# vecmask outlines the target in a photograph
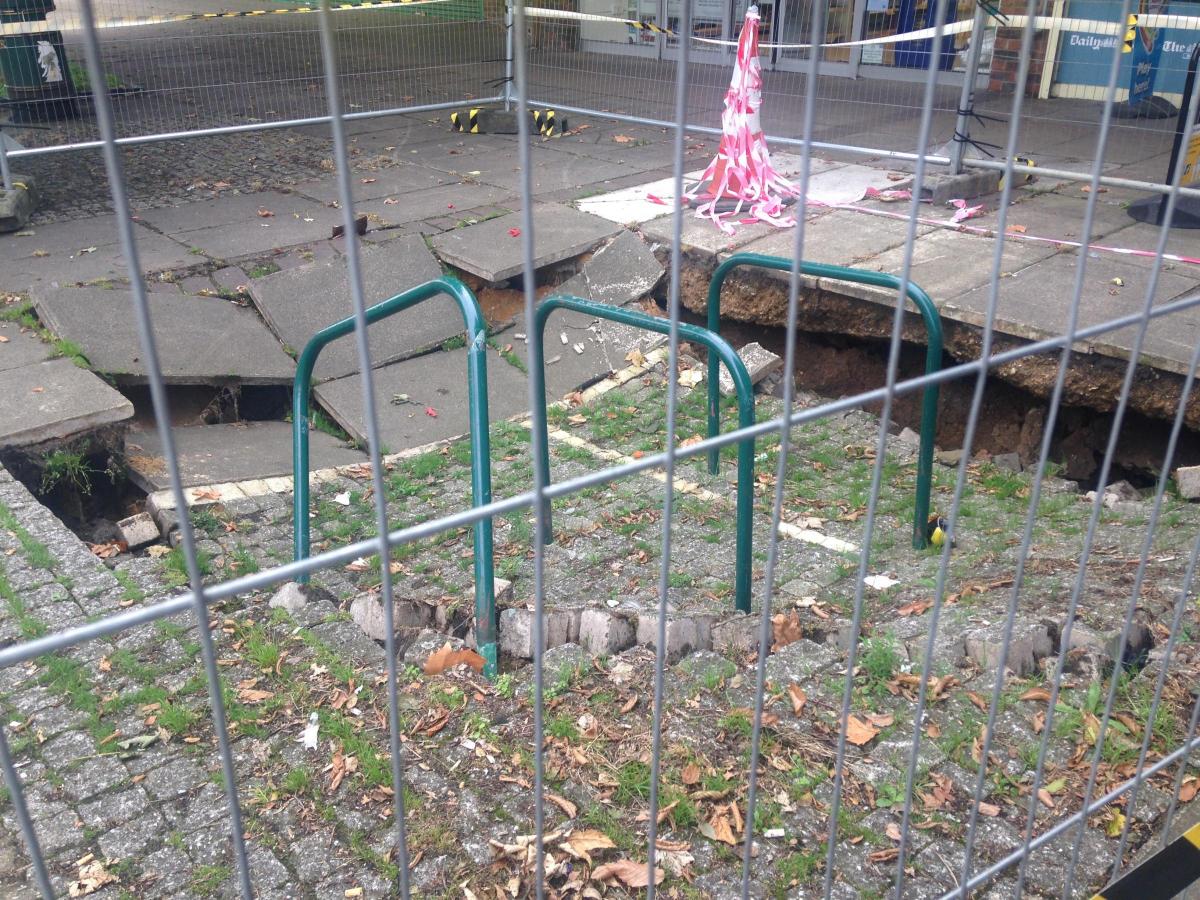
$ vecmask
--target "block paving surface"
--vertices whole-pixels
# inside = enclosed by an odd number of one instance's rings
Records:
[[[772,610],[752,896],[814,896],[821,886],[840,705],[850,641],[859,640],[851,703],[857,735],[846,756],[834,896],[885,896],[894,880],[899,818],[939,556],[910,548],[914,447],[889,440],[869,570],[897,583],[863,595],[861,636],[850,630],[862,530],[878,425],[872,415],[852,411],[799,426],[785,476],[785,527]],[[4,721],[57,892],[99,877],[95,897],[236,896],[225,802],[193,617],[181,614],[1,671]],[[273,609],[270,590],[245,593],[210,608],[255,888],[261,897],[394,897],[400,859],[394,844],[383,649],[354,622],[350,609],[378,603],[379,570],[372,558],[317,573],[303,603]],[[611,864],[645,861],[654,630],[662,518],[661,485],[642,474],[555,501],[553,543],[546,548],[546,600],[554,646],[546,655],[547,879],[553,897],[635,895]],[[465,666],[437,672],[437,649],[471,639],[472,541],[467,529],[396,548],[395,562],[409,878],[420,897],[524,896],[533,889],[528,838],[533,833],[531,668],[521,657],[521,616],[531,598],[531,519],[526,510],[496,520],[496,573],[514,584],[502,614],[503,674],[492,684]],[[680,462],[671,564],[662,779],[661,888],[668,897],[724,897],[738,894],[762,579],[779,443],[766,437],[756,446],[754,615],[733,614],[733,453],[711,477],[698,460]],[[1151,504],[1122,499],[1103,512],[1056,712],[1046,702],[1089,503],[1066,483],[1050,479],[1039,510],[1037,534],[1017,609],[1016,640],[1001,689],[973,863],[976,871],[1018,847],[1031,803],[1039,833],[1080,804],[1110,670],[1106,647],[1124,614]],[[982,460],[971,464],[935,647],[907,851],[906,896],[938,896],[956,886],[995,674],[997,648],[1030,481]],[[10,643],[139,606],[182,589],[184,567],[177,547],[99,559],[7,473],[0,476],[0,640]],[[1167,496],[1138,607],[1141,659],[1119,675],[1116,715],[1101,748],[1097,795],[1131,775],[1200,510]],[[553,480],[557,481],[662,448],[665,374],[660,352],[551,411]],[[192,507],[202,571],[210,581],[243,575],[292,558],[291,494],[270,492]],[[458,441],[390,459],[385,479],[394,528],[464,508],[469,502],[469,448]],[[1132,821],[1131,850],[1157,831],[1170,799],[1174,769],[1144,785],[1136,806],[1110,805],[1085,823],[1076,892],[1095,890],[1107,880],[1123,815]],[[367,467],[359,464],[317,478],[312,522],[315,551],[370,536],[374,518]],[[1188,602],[1153,724],[1151,761],[1183,741],[1197,677],[1196,608]],[[493,424],[495,495],[508,497],[530,484],[529,431],[521,420]],[[1070,831],[1031,857],[1025,883],[1030,896],[1058,897],[1075,833]],[[0,894],[35,896],[7,797],[0,855]],[[679,409],[680,439],[701,433],[705,403],[685,358]],[[935,505],[947,504],[955,471],[935,466]],[[1031,792],[1040,739],[1049,747],[1041,793]],[[312,713],[319,724],[316,750],[301,741]],[[776,415],[780,402],[761,394],[758,415]],[[983,892],[1011,893],[1011,870]],[[1195,794],[1194,767],[1183,788]]]

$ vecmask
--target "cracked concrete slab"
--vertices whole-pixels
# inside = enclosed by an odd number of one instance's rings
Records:
[[[513,213],[473,225],[442,233],[432,239],[433,250],[445,262],[492,282],[504,281],[522,271],[524,242],[520,234],[522,214]],[[612,223],[564,205],[554,204],[541,204],[534,207],[534,267],[538,268],[577,256],[591,249],[605,239],[617,234],[621,229]]]
[[[0,392],[0,446],[9,447],[32,445],[51,440],[61,439],[133,418],[133,406],[128,400],[94,374],[65,359],[53,359],[7,370],[4,374],[4,390]]]
[[[184,487],[293,475],[291,423],[264,421],[174,428],[173,433],[182,482]],[[148,493],[168,488],[170,484],[157,429],[143,429],[128,432],[125,441],[125,454],[131,478]],[[309,429],[310,468],[314,470],[352,464],[366,460],[366,455],[325,432]]]
[[[381,441],[389,453],[469,433],[467,374],[467,348],[432,353],[377,368],[374,375]],[[366,441],[367,433],[360,376],[356,374],[323,383],[313,390],[317,400],[354,439]],[[492,423],[524,411],[527,405],[526,375],[490,352],[487,361],[489,418]]]
[[[281,271],[249,283],[248,288],[258,310],[279,339],[298,354],[318,331],[353,314],[347,260],[340,256]],[[369,342],[373,365],[378,366],[428,349],[465,330],[461,312],[449,296],[439,295],[403,312],[398,313],[369,326]],[[404,235],[382,246],[363,245],[359,257],[366,306],[371,306],[442,275],[441,268],[419,235]],[[343,377],[360,369],[355,336],[351,333],[332,342],[321,352],[313,374],[317,380]]]
[[[560,286],[555,292],[620,306],[640,298],[652,291],[662,277],[663,267],[643,240],[634,232],[622,231],[608,244],[598,250],[582,267],[579,273]]]
[[[293,379],[294,365],[277,340],[253,312],[222,299],[151,292],[148,302],[164,379],[168,384],[221,384],[235,381],[247,384],[289,384]],[[63,288],[35,292],[35,303],[40,319],[53,334],[80,346],[92,369],[115,376],[119,380],[136,383],[146,381],[147,370],[137,332],[130,294],[125,289]]]

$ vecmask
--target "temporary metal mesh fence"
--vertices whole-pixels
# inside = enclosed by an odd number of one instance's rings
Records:
[[[901,897],[914,874],[913,858],[928,828],[955,836],[956,853],[940,859],[948,875],[943,897],[964,897],[989,885],[1019,895],[1037,852],[1053,852],[1062,896],[1078,896],[1101,886],[1081,879],[1081,856],[1122,872],[1134,847],[1164,842],[1179,815],[1184,780],[1192,782],[1200,700],[1173,682],[1194,661],[1196,625],[1193,580],[1200,544],[1197,537],[1163,622],[1145,704],[1137,716],[1115,711],[1121,673],[1151,564],[1168,523],[1161,514],[1200,356],[1194,348],[1161,462],[1139,554],[1128,560],[1114,670],[1098,677],[1087,705],[1064,704],[1076,615],[1086,603],[1106,496],[1102,488],[1086,506],[1078,558],[1067,581],[1049,588],[1032,577],[1039,561],[1037,521],[1051,462],[1051,443],[1075,349],[1120,328],[1134,332],[1096,483],[1108,485],[1145,336],[1155,323],[1200,307],[1200,291],[1163,304],[1155,294],[1170,228],[1160,227],[1149,287],[1139,312],[1083,325],[1080,302],[1093,254],[1075,249],[1076,275],[1057,336],[1002,349],[996,336],[1014,162],[1022,146],[1027,100],[1014,93],[1000,152],[1006,170],[978,357],[917,378],[899,377],[903,314],[918,230],[919,190],[910,202],[884,382],[869,390],[831,402],[800,405],[793,380],[802,279],[794,268],[789,282],[782,407],[780,415],[703,441],[681,441],[678,423],[684,208],[675,208],[669,258],[665,450],[547,484],[537,465],[545,422],[532,429],[530,488],[516,495],[397,529],[391,529],[363,288],[345,121],[349,109],[403,102],[413,86],[349,87],[366,73],[416,73],[427,79],[497,53],[493,22],[389,25],[392,34],[412,34],[423,54],[413,69],[397,65],[391,50],[371,51],[375,25],[359,32],[356,18],[325,9],[298,32],[290,19],[236,39],[237,53],[264,60],[264,84],[227,86],[198,36],[178,39],[218,97],[209,120],[327,113],[342,210],[370,457],[374,534],[309,558],[223,581],[206,579],[191,520],[180,516],[180,545],[189,591],[0,648],[0,667],[25,666],[184,612],[194,616],[213,737],[196,751],[219,763],[238,891],[254,896],[256,831],[241,817],[249,798],[236,768],[243,751],[231,738],[214,629],[214,610],[222,601],[367,557],[378,561],[387,664],[365,677],[386,687],[388,846],[361,850],[394,861],[395,882],[385,890],[409,897],[408,775],[413,759],[401,725],[394,601],[404,582],[393,556],[411,545],[508,514],[531,510],[533,575],[526,586],[539,623],[545,614],[546,505],[653,471],[663,477],[652,718],[641,741],[646,814],[623,850],[632,861],[620,880],[656,896],[663,842],[668,628],[680,464],[751,437],[778,441],[769,517],[768,544],[754,587],[757,629],[752,708],[741,711],[750,737],[743,768],[726,770],[708,793],[724,798],[740,785],[735,846],[740,859],[719,858],[726,872],[703,889],[719,896],[764,894],[767,832],[778,827],[761,813],[778,686],[767,679],[789,467],[810,453],[800,429],[868,403],[880,405],[858,550],[846,564],[857,570],[847,611],[838,703],[832,704],[833,750],[826,764],[829,788],[807,807],[806,863],[826,898],[858,890],[850,850],[864,835],[846,826],[848,773],[867,726],[855,716],[861,697],[867,579],[883,539],[879,526],[892,414],[898,399],[930,385],[963,380],[973,388],[954,486],[944,511],[944,533],[956,534],[990,372],[1038,355],[1057,361],[1045,428],[1023,518],[994,538],[1017,547],[1006,608],[989,661],[992,688],[971,698],[987,719],[963,737],[974,765],[969,798],[953,812],[931,815],[923,752],[932,740],[926,715],[954,676],[939,667],[935,649],[953,603],[946,583],[955,541],[943,541],[925,629],[905,675],[906,713],[895,734],[906,775],[888,801],[897,814],[871,859],[888,870],[888,893]],[[608,72],[602,59],[568,65],[568,29],[529,27],[518,7],[514,58],[521,196],[525,322],[534,322],[537,307],[530,109],[534,93],[598,98],[594,82],[604,79],[606,98],[620,97],[636,110],[672,120],[674,197],[683,196],[687,123],[718,108],[721,70],[696,63],[697,48],[684,43],[672,62],[629,60],[622,74]],[[80,0],[80,37],[120,238],[128,266],[141,348],[176,509],[186,508],[165,388],[122,166],[120,106],[107,80],[124,58],[96,27],[91,0]],[[510,850],[526,877],[515,891],[540,897],[567,893],[566,880],[591,867],[586,850],[566,866],[561,832],[548,829],[547,705],[556,686],[545,682],[544,634],[535,628],[529,743],[513,752],[529,761],[532,816],[512,824],[515,835],[529,835]],[[1052,611],[1062,624],[1046,687],[1036,691],[1040,721],[1021,767],[993,738],[1023,684],[1008,671],[1021,610]],[[788,132],[799,139],[801,196],[806,193],[817,140],[841,105],[820,75],[827,59],[812,55],[784,90],[797,101]],[[9,808],[23,835],[32,883],[48,898],[61,894],[62,871],[31,817],[12,727],[4,727],[0,744]],[[1090,240],[1111,142],[1121,53],[1110,47],[1080,240]],[[949,106],[933,54],[920,84],[911,90],[913,147],[928,147]],[[1087,737],[1078,752],[1085,778],[1070,792],[1047,776],[1062,760],[1052,741],[1068,716]],[[148,89],[166,122],[188,128],[185,89],[163,85]],[[1137,803],[1151,789],[1167,809],[1157,834],[1138,829]],[[468,897],[505,883],[481,866],[458,876]],[[434,53],[433,42],[469,35],[475,44],[453,46],[453,65]],[[1034,28],[1022,29],[1018,84],[1027,76]],[[669,25],[689,34],[700,16],[686,3]],[[815,41],[834,26],[820,4],[808,23]],[[793,233],[793,259],[804,258],[807,218],[800,215]],[[1127,746],[1114,766],[1108,736],[1118,727]],[[1173,172],[1167,210],[1179,201],[1183,158]],[[1102,816],[1110,841],[1084,841]],[[531,378],[529,405],[536,419],[543,408]],[[931,168],[918,156],[914,175],[919,186]],[[998,816],[1003,801],[1007,831],[986,827]],[[532,345],[529,366],[541,370],[540,347]],[[435,99],[445,87],[429,85],[421,99]],[[1186,101],[1193,121],[1199,100],[1194,92]],[[278,77],[285,58],[294,76]]]
[[[98,11],[98,40],[118,139],[160,140],[165,135],[224,133],[296,125],[327,115],[316,7],[293,2],[241,3],[224,12],[155,15],[156,7],[119,0],[110,0]],[[503,7],[480,0],[397,0],[393,2],[339,5],[336,39],[344,62],[337,82],[349,116],[408,111],[500,96],[506,56]],[[41,19],[0,23],[10,48],[17,42],[36,41],[52,47],[62,36],[57,77],[31,91],[22,85],[8,85],[14,129],[26,123],[41,127],[21,130],[22,141],[34,150],[67,149],[99,139],[83,57],[81,14],[70,8],[51,12]]]

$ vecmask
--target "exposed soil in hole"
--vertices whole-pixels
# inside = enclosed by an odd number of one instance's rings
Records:
[[[887,342],[839,335],[797,331],[796,386],[832,399],[880,387],[885,381],[888,351]],[[1037,465],[1049,405],[1045,400],[999,379],[990,378],[984,393],[982,413],[974,441],[974,452],[993,455],[1017,452],[1024,467]],[[1063,467],[1062,476],[1079,482],[1087,489],[1094,488],[1113,421],[1112,414],[1066,404],[1059,411],[1050,458]],[[1172,423],[1128,411],[1125,417],[1108,483],[1124,478],[1139,488],[1153,485],[1160,469]],[[961,448],[974,390],[974,378],[964,378],[942,385],[936,442],[939,449]],[[782,356],[786,337],[785,330],[727,321],[722,323],[722,333],[736,348],[754,340]],[[898,427],[920,428],[921,401],[918,393],[896,397],[891,417]],[[1172,467],[1200,464],[1200,435],[1186,428],[1182,433]],[[900,378],[914,378],[925,372],[925,347],[905,343],[901,349]],[[703,324],[702,318],[685,311],[685,320]],[[869,412],[880,414],[881,403],[864,405]],[[944,366],[955,362],[947,356]]]
[[[190,385],[171,386],[167,388],[172,427],[211,424],[227,424],[242,421],[282,421],[290,411],[291,389],[281,385],[233,385],[222,386]],[[156,421],[148,385],[128,385],[121,388],[122,393],[134,404],[135,414],[132,427],[144,429],[155,427]]]
[[[77,535],[89,543],[102,543],[118,540],[120,536],[115,522],[144,510],[145,494],[127,477],[120,452],[120,439],[117,431],[99,433],[84,439],[29,451],[7,451],[0,462]]]

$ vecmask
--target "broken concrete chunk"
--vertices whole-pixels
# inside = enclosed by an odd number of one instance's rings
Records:
[[[269,601],[269,607],[283,609],[291,615],[295,615],[305,608],[308,601],[303,587],[295,582],[287,582],[279,588]]]
[[[117,526],[121,534],[121,538],[128,546],[132,550],[157,541],[160,537],[159,529],[150,513],[144,512],[118,521]]]
[[[758,342],[750,342],[738,350],[738,355],[745,365],[750,377],[751,385],[756,385],[773,372],[782,367],[782,361],[779,356],[764,348]],[[722,365],[719,376],[719,384],[721,393],[725,395],[733,395],[735,391],[734,382]]]
[[[14,190],[6,190],[0,189],[0,232],[8,232],[21,230],[30,220],[34,207],[33,197],[27,190],[14,186]]]
[[[1175,472],[1175,479],[1177,488],[1181,497],[1187,500],[1195,500],[1200,499],[1200,466],[1193,466],[1189,467],[1179,467]]]
[[[993,465],[1000,469],[1016,473],[1022,472],[1022,466],[1019,454],[1015,452],[996,454],[992,459]]]

